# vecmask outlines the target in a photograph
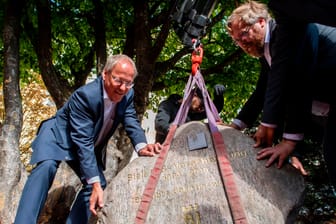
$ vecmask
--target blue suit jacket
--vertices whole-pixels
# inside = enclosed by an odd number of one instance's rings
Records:
[[[104,107],[103,92],[103,82],[100,76],[96,80],[76,90],[62,108],[58,110],[55,116],[42,122],[40,126],[36,137],[32,144],[33,153],[31,160],[31,165],[44,160],[51,159],[60,161],[65,160],[78,160],[80,165],[80,169],[87,180],[95,176],[99,176],[98,165],[105,166],[105,150],[108,140],[113,134],[120,123],[123,125],[134,146],[139,143],[146,143],[146,137],[137,117],[133,102],[134,94],[134,90],[130,89],[129,91],[117,105],[115,118],[112,127],[107,136],[100,144],[95,147],[95,143],[103,124]]]

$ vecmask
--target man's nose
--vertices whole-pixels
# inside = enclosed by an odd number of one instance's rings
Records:
[[[123,82],[119,87],[121,90],[126,91],[129,89],[126,87],[126,83]]]

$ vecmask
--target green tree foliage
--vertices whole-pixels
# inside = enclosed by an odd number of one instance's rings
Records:
[[[105,24],[103,32],[106,36],[105,41],[107,54],[126,53],[139,61],[143,58],[136,58],[138,48],[135,47],[141,36],[146,36],[145,30],[140,30],[133,26],[141,21],[136,21],[135,9],[141,5],[137,0],[124,1],[96,0],[75,1],[67,0],[28,0],[22,15],[22,30],[20,42],[20,63],[21,81],[30,82],[33,73],[41,73],[41,68],[38,63],[37,49],[41,43],[38,35],[39,29],[38,6],[48,2],[50,7],[51,35],[51,50],[53,68],[57,75],[57,79],[61,79],[64,87],[69,86],[68,90],[63,92],[71,91],[83,84],[89,74],[95,74],[98,69],[96,63],[98,42],[97,37],[97,7],[97,3],[101,3],[103,19]],[[201,66],[201,70],[211,95],[213,86],[217,83],[222,83],[226,87],[224,111],[220,114],[225,122],[229,122],[234,117],[253,90],[258,76],[258,64],[257,60],[248,56],[235,46],[225,30],[225,22],[227,16],[238,3],[232,0],[228,1],[221,0],[213,12],[211,23],[208,28],[207,34],[201,41],[204,48],[204,57]],[[162,38],[162,32],[168,20],[173,1],[166,1],[149,0],[147,6],[147,14],[148,21],[143,21],[149,29],[150,49],[144,51],[150,57],[157,44],[163,45],[161,52],[154,62],[149,62],[155,64],[154,74],[148,77],[147,82],[151,84],[150,91],[146,105],[155,110],[158,104],[162,98],[172,93],[182,93],[191,70],[191,51],[185,48],[171,27],[166,38]],[[3,9],[0,9],[1,22],[3,20]],[[143,88],[139,83],[135,88]],[[0,51],[4,51],[1,44]],[[2,68],[0,76],[3,77]],[[144,42],[143,47],[148,46]]]

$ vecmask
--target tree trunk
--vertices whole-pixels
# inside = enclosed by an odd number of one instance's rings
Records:
[[[39,64],[39,66],[43,80],[55,103],[58,109],[60,108],[68,98],[73,90],[70,86],[66,80],[62,79],[62,77],[53,66],[52,50],[51,37],[51,16],[50,5],[49,1],[43,0],[37,1],[38,25],[38,42],[36,43],[35,50],[36,48]]]
[[[94,26],[93,26],[95,34],[95,38],[96,60],[97,73],[99,74],[101,73],[107,59],[106,44],[106,36],[105,31],[106,33],[106,28],[104,19],[103,14],[103,6],[101,2],[99,1],[93,1],[95,8],[95,13]]]
[[[21,97],[19,85],[19,39],[20,17],[22,6],[23,3],[19,0],[8,0],[5,4],[5,18],[3,34],[4,46],[4,69],[3,90],[5,110],[5,119],[1,129],[0,144],[0,159],[1,163],[0,172],[1,179],[0,186],[0,223],[12,223],[16,212],[17,204],[23,184],[26,179],[26,173],[20,160],[19,147],[19,139],[22,127],[22,120],[23,116],[22,111]]]
[[[153,21],[151,19],[150,9],[147,1],[134,1],[134,24],[127,29],[129,34],[135,34],[131,36],[128,34],[126,43],[133,46],[136,58],[136,65],[139,73],[135,81],[135,96],[134,101],[135,107],[141,121],[144,114],[149,103],[149,94],[153,87],[155,78],[154,75],[156,71],[156,62],[164,46],[169,33],[171,21],[167,17],[172,12],[174,3],[171,7],[162,22],[162,26],[160,26],[160,32],[156,38],[152,38]],[[125,46],[129,53],[130,46]],[[133,28],[133,31],[129,30]]]
[[[141,121],[148,104],[148,96],[153,84],[156,59],[161,51],[168,33],[169,28],[165,27],[165,32],[156,39],[157,43],[152,43],[150,22],[148,13],[148,6],[146,2],[137,1],[135,7],[135,23],[131,27],[132,33],[136,33],[136,39],[132,35],[127,37],[125,52],[130,56],[136,59],[139,75],[136,81],[135,95],[135,105]],[[51,33],[51,16],[49,3],[45,0],[39,0],[37,5],[38,19],[39,23],[38,28],[38,42],[34,42],[41,72],[44,82],[53,98],[58,108],[60,108],[70,95],[72,90],[69,84],[63,80],[53,65],[52,60]],[[39,223],[49,224],[56,223],[64,223],[75,195],[80,186],[78,179],[67,166],[63,163],[58,172],[53,185],[50,190],[45,207],[40,217]],[[16,166],[9,170],[17,172],[24,171],[19,176],[22,179],[15,181],[20,183],[15,188],[1,187],[9,189],[3,195],[11,195],[10,189],[17,189],[16,196],[12,203],[0,203],[0,208],[8,204],[13,205],[12,213],[8,216],[13,219],[16,211],[16,207],[27,175],[19,160],[19,144],[18,140],[22,124],[21,100],[20,105],[11,107],[20,111],[20,129],[16,132],[6,135],[11,136],[17,135],[17,137],[7,137],[2,139],[10,139],[12,142],[2,140],[1,142],[3,151],[9,154],[9,152],[16,153],[7,159],[9,161],[18,161],[7,167]],[[111,149],[109,159],[110,163],[107,168],[106,177],[108,182],[124,167],[128,164],[132,156],[133,150],[129,139],[121,127],[119,132],[115,134],[109,147]],[[98,72],[102,63],[106,58],[106,41],[101,17],[96,19],[95,25],[96,37],[95,42]],[[12,129],[6,122],[2,133],[9,133]],[[16,88],[10,87],[9,90],[19,93],[18,85]],[[3,173],[2,177],[10,176],[15,178],[17,175]],[[99,15],[103,15],[97,11],[101,10],[99,3],[95,9]],[[0,222],[11,223],[10,219],[3,219]],[[19,120],[9,112],[10,117],[17,121]],[[1,156],[2,161],[6,160],[6,156]],[[5,213],[9,214],[7,206]],[[15,1],[10,4],[16,5]],[[129,53],[127,49],[132,49]],[[10,96],[15,96],[12,92]],[[12,78],[7,80],[16,80]]]

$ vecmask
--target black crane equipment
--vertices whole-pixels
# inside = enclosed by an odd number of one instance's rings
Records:
[[[191,48],[196,44],[193,42],[194,38],[197,42],[206,35],[206,26],[211,22],[210,16],[216,5],[219,0],[178,0],[176,3],[176,8],[175,12],[171,15],[173,22],[173,27],[177,35],[181,40],[184,45]]]

